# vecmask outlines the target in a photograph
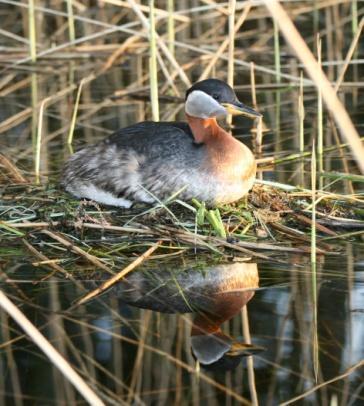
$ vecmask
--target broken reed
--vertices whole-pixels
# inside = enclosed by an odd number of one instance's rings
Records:
[[[42,135],[43,126],[44,112],[44,108],[48,101],[52,99],[52,97],[46,97],[42,102],[39,109],[39,113],[38,124],[36,140],[35,149],[35,181],[38,185],[40,182],[40,163],[41,157]]]
[[[79,87],[78,88],[75,102],[72,117],[68,135],[67,139],[67,143],[70,148],[72,154],[72,146],[74,131],[76,123],[77,114],[81,95],[82,90],[84,83],[88,80],[90,80],[88,78],[84,78],[80,83]]]

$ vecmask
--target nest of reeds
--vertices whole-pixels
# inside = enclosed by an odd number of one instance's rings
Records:
[[[19,248],[20,252],[26,247],[30,255],[36,259],[36,264],[67,274],[76,269],[98,268],[112,272],[113,267],[122,267],[126,259],[145,251],[145,247],[160,241],[159,252],[161,256],[173,256],[188,252],[195,254],[203,251],[228,258],[238,257],[267,259],[280,262],[288,255],[309,254],[311,250],[311,231],[314,226],[317,232],[316,248],[318,254],[336,253],[341,246],[338,242],[352,238],[360,238],[364,233],[364,198],[354,195],[340,195],[320,191],[316,193],[315,210],[316,220],[312,220],[312,193],[308,190],[284,190],[284,184],[280,188],[257,183],[247,198],[234,204],[221,206],[214,209],[206,208],[202,201],[184,202],[176,199],[151,206],[139,204],[128,210],[103,206],[91,201],[79,201],[60,190],[57,185],[49,184],[41,186],[23,183],[8,183],[2,190],[0,233],[4,251]],[[329,243],[335,239],[335,246]]]

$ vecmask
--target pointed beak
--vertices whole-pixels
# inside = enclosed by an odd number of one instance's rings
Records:
[[[253,109],[249,107],[238,101],[235,101],[231,103],[222,103],[222,104],[226,109],[229,114],[238,115],[243,115],[254,119],[255,118],[262,117],[262,114],[261,114],[257,112]]]
[[[263,351],[265,351],[265,348],[260,346],[244,343],[238,341],[234,341],[232,344],[230,350],[225,354],[232,356],[245,356],[254,355]]]

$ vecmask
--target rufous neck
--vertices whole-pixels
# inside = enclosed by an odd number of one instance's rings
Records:
[[[186,117],[189,125],[191,129],[196,143],[206,143],[211,136],[218,135],[222,130],[221,126],[220,128],[215,118],[200,118],[191,116],[186,113]]]
[[[209,312],[203,312],[197,313],[194,319],[192,329],[192,335],[211,334],[220,331],[220,327],[225,321],[229,320],[242,310],[244,305],[251,299],[254,294],[252,291],[240,292],[242,293],[222,295],[215,299],[213,306],[209,310]]]

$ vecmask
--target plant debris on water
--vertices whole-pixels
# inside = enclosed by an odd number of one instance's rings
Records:
[[[56,263],[66,270],[72,270],[76,264],[86,262],[108,270],[123,265],[128,257],[139,254],[149,245],[162,240],[159,255],[178,255],[187,251],[203,251],[227,257],[241,256],[273,259],[278,262],[285,254],[310,252],[310,238],[312,201],[310,191],[297,189],[286,191],[283,184],[280,188],[265,184],[256,184],[247,199],[232,204],[210,209],[199,201],[183,202],[176,197],[160,204],[150,205],[137,204],[132,209],[122,209],[100,205],[92,201],[76,200],[53,184],[40,186],[22,183],[6,185],[2,193],[0,232],[2,241],[11,249],[26,242],[35,249],[28,254],[36,257],[42,254],[48,258],[40,264],[49,269]],[[362,236],[364,231],[364,198],[360,195],[341,195],[322,191],[318,195],[316,205],[318,238],[317,243],[317,252],[322,254],[340,251],[340,245],[331,246],[328,239],[338,241]]]

